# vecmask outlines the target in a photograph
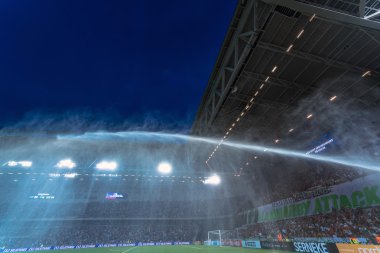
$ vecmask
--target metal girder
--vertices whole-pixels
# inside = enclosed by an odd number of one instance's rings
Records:
[[[301,90],[310,89],[316,89],[313,87],[311,87],[306,84],[304,84],[287,80],[276,77],[272,77],[265,83],[276,86],[286,88],[296,88]],[[245,70],[242,74],[248,78],[256,80],[264,83],[267,76],[263,74],[254,72],[246,71]]]
[[[318,16],[337,21],[361,26],[366,27],[377,30],[379,30],[380,22],[365,19],[351,15],[345,14],[341,12],[333,11],[334,10],[318,7],[313,5],[300,2],[293,0],[260,0],[266,3],[272,5],[278,5],[287,7],[301,12],[310,14],[311,15],[315,14]]]
[[[281,107],[290,108],[294,108],[296,107],[285,103],[278,102],[274,100],[265,99],[260,97],[256,97],[255,100],[254,105],[259,105],[267,107],[275,108],[277,109]],[[230,97],[230,99],[236,100],[240,101],[244,103],[248,103],[251,98],[251,96],[249,96],[246,94],[241,94],[241,93]],[[239,113],[242,110],[238,110]]]
[[[235,95],[230,96],[232,89],[236,84],[240,78],[245,76],[262,82],[266,80],[267,75],[245,71],[245,67],[253,49],[257,50],[264,49],[292,57],[304,59],[309,62],[314,62],[322,64],[327,68],[332,67],[346,71],[358,72],[360,75],[367,71],[364,66],[359,67],[345,62],[338,61],[331,57],[322,57],[309,52],[305,52],[294,49],[290,52],[286,54],[286,48],[270,43],[260,42],[260,38],[266,29],[257,26],[258,23],[255,17],[259,17],[263,14],[263,19],[270,20],[274,10],[277,5],[284,6],[310,16],[316,14],[317,18],[334,24],[338,24],[345,27],[349,27],[355,31],[370,30],[366,28],[376,29],[370,32],[380,31],[380,23],[322,8],[292,0],[254,0],[239,3],[240,10],[236,13],[227,35],[210,79],[208,85],[206,92],[203,98],[192,129],[193,134],[201,134],[209,130],[217,117],[219,118],[224,116],[219,114],[223,105],[227,99],[234,98]],[[268,84],[286,89],[297,88],[299,93],[311,91],[317,88],[307,84],[303,84],[274,77],[271,77]],[[380,71],[371,70],[371,75],[379,77]],[[324,90],[321,92],[328,92]]]
[[[269,43],[263,42],[259,42],[257,46],[262,48],[268,50],[278,53],[286,54],[294,57],[301,58],[307,60],[311,62],[321,63],[325,65],[355,72],[362,74],[368,70],[354,65],[353,65],[333,59],[329,58],[325,58],[320,56],[309,53],[294,49],[290,52],[286,52],[286,48],[276,45]],[[372,76],[380,76],[380,73],[376,71],[372,70],[371,73]]]
[[[366,19],[371,19],[379,16],[380,15],[380,11],[378,11],[374,13],[364,17]]]
[[[248,19],[253,16],[254,20],[256,16],[252,14],[255,12],[256,1],[247,1],[247,6],[245,6],[241,17],[239,20],[238,26],[235,30],[232,40],[227,49],[221,66],[220,66],[212,84],[211,90],[206,98],[206,102],[202,106],[202,111],[199,111],[197,117],[195,125],[193,127],[193,131],[197,134],[201,133],[206,128],[210,127],[235,81],[239,76],[240,72],[246,61],[251,51],[254,44],[261,34],[257,31],[255,29],[257,22]],[[244,45],[243,49],[239,49],[241,45]]]
[[[378,0],[374,0],[372,1],[368,1],[365,7],[365,18],[367,15],[367,17],[379,11],[380,7],[380,1]],[[368,5],[369,4],[371,5]]]
[[[359,3],[359,17],[363,18],[365,14],[366,0],[360,0]]]

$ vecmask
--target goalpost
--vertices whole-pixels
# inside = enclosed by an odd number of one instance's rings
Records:
[[[212,246],[223,246],[224,244],[224,240],[226,235],[231,233],[231,231],[229,230],[215,230],[211,231],[208,231],[208,233],[207,244],[205,241],[205,245]]]

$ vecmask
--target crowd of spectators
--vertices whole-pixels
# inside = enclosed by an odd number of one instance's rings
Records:
[[[176,224],[152,224],[128,225],[124,224],[119,221],[104,225],[97,225],[89,223],[83,223],[79,226],[52,226],[45,230],[41,229],[30,230],[30,228],[15,228],[13,237],[11,229],[7,229],[7,231],[0,231],[0,247],[18,248],[23,247],[38,247],[70,245],[85,245],[108,244],[120,244],[142,242],[160,242],[185,241],[189,242],[193,241],[199,230],[197,224],[188,224],[184,225],[177,222]],[[20,232],[20,229],[25,230],[25,232]]]
[[[375,208],[359,209],[344,209],[330,213],[311,216],[302,217],[271,222],[257,223],[239,229],[240,237],[245,238],[270,238],[277,239],[280,234],[283,239],[291,239],[303,237],[311,237],[315,238],[328,237],[361,237],[370,239],[380,235],[380,207]]]
[[[50,200],[30,200],[13,204],[13,206],[5,205],[0,205],[0,213],[9,219],[15,219],[19,217],[17,210],[23,210],[23,218],[115,218],[123,218],[127,219],[138,218],[142,219],[147,218],[179,219],[184,218],[200,218],[232,215],[236,213],[239,201],[238,197],[225,200],[219,200],[179,201],[125,201],[113,200],[103,201],[83,202],[77,201],[77,202]]]
[[[154,221],[134,221],[133,225],[126,221],[80,221],[71,223],[66,221],[61,224],[49,225],[45,228],[31,224],[16,225],[0,228],[0,246],[13,248],[18,247],[32,247],[68,245],[118,244],[125,243],[148,242],[193,241],[202,233],[201,222],[187,221],[158,222]],[[376,243],[374,238],[380,236],[380,207],[361,209],[344,209],[326,214],[322,214],[270,222],[258,223],[245,226],[235,230],[234,238],[246,239],[251,238],[256,238],[268,240],[278,240],[280,234],[281,240],[293,240],[299,238],[365,238],[370,243]]]
[[[237,198],[230,198],[225,200],[171,201],[130,201],[126,200],[80,201],[67,202],[56,200],[30,200],[10,205],[0,205],[0,212],[11,221],[16,219],[61,220],[61,225],[34,226],[25,224],[10,226],[0,226],[0,246],[11,247],[36,247],[58,245],[111,244],[142,242],[192,241],[207,229],[199,227],[203,219],[213,219],[224,216],[228,219],[234,219],[232,215],[237,213],[241,208],[245,208],[243,199]],[[284,220],[273,222],[258,223],[242,227],[237,230],[239,238],[279,238],[292,239],[302,237],[362,237],[370,239],[380,235],[380,208],[368,209],[344,209],[330,213]],[[268,191],[272,194],[263,194],[263,198],[255,202],[256,206],[288,198],[296,201],[312,197],[319,194],[324,194],[333,185],[349,181],[364,175],[364,171],[349,169],[327,169],[319,167],[305,175],[311,180],[308,181],[298,177],[294,179],[299,185],[291,190],[284,184],[276,184],[276,191]],[[119,221],[124,219],[138,221],[133,225]],[[80,223],[68,225],[68,220],[75,220]],[[163,220],[161,223],[154,222],[149,220]],[[193,223],[182,223],[188,219]],[[23,210],[22,215],[16,210]],[[94,219],[101,222],[94,224]]]
[[[310,198],[312,194],[319,191],[323,192],[328,190],[329,187],[355,179],[375,172],[367,170],[362,170],[357,168],[353,168],[336,166],[335,167],[331,166],[313,165],[312,167],[304,170],[296,171],[291,172],[291,179],[281,180],[273,182],[268,181],[267,183],[275,185],[275,190],[267,189],[261,184],[257,184],[259,194],[260,198],[255,200],[255,203],[253,203],[256,207],[262,205],[271,203],[288,198],[292,198],[296,201],[304,199]],[[263,188],[267,192],[262,192]],[[250,207],[254,207],[252,203]],[[269,191],[270,194],[266,193]]]

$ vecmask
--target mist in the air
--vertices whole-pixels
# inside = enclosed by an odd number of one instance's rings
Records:
[[[190,135],[190,125],[173,124],[166,126],[155,117],[148,117],[139,124],[134,124],[132,120],[121,119],[117,116],[94,115],[88,112],[70,112],[59,114],[29,113],[21,121],[3,126],[0,132],[0,156],[3,187],[3,195],[7,201],[4,205],[0,231],[9,235],[33,234],[42,237],[54,232],[60,227],[59,219],[79,219],[93,215],[98,218],[92,211],[91,201],[107,201],[103,198],[107,192],[123,193],[129,201],[140,203],[146,212],[133,217],[141,219],[154,216],[170,218],[172,206],[162,203],[186,201],[197,207],[188,209],[195,212],[182,213],[183,217],[198,217],[206,220],[211,217],[228,215],[242,210],[242,202],[252,207],[266,202],[267,193],[279,191],[279,187],[291,181],[297,173],[317,168],[332,169],[336,166],[352,169],[378,171],[380,162],[380,135],[378,89],[373,89],[373,100],[350,99],[353,95],[370,88],[372,84],[350,87],[331,101],[331,92],[327,94],[324,90],[331,81],[327,80],[319,89],[304,98],[283,116],[283,132],[278,132],[281,138],[279,145],[261,138],[256,142],[250,141],[260,136],[254,127],[245,135],[250,138],[241,138],[244,134],[220,142],[222,136],[206,137]],[[318,153],[306,154],[326,134],[334,141],[326,145],[326,149]],[[102,161],[115,161],[118,165],[117,170],[104,172],[96,170],[95,165]],[[55,167],[58,161],[69,158],[76,162],[76,167],[71,170],[62,170]],[[163,161],[171,163],[174,171],[169,175],[162,175],[157,172],[157,165]],[[8,161],[34,161],[31,168],[13,168],[8,166]],[[204,181],[214,173],[221,177],[222,183],[217,186],[205,185]],[[32,199],[41,192],[55,196],[53,200]],[[118,214],[110,207],[102,215],[111,218]],[[214,149],[219,144],[218,152],[206,165],[205,161]],[[143,202],[163,204],[161,210],[155,206],[144,206]],[[46,221],[59,218],[56,224],[47,226]],[[31,224],[30,231],[23,230],[25,223]],[[224,225],[232,228],[237,225],[232,222]],[[279,181],[277,185],[266,183],[275,180]],[[221,224],[213,223],[209,226],[217,227]],[[74,178],[67,177],[68,174],[75,174]],[[312,113],[311,119],[305,118]],[[131,210],[125,210],[127,216]],[[290,134],[288,129],[294,129]]]

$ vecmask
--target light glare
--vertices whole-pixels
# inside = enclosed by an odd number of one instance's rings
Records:
[[[172,169],[172,165],[169,163],[165,162],[162,162],[158,165],[157,169],[160,173],[167,174],[171,173]]]
[[[204,180],[204,184],[207,184],[216,185],[220,184],[221,180],[219,176],[215,174],[211,176]]]
[[[117,163],[113,161],[104,161],[97,163],[95,168],[99,170],[110,171],[112,171],[116,169],[117,167]]]
[[[18,165],[19,164],[15,161],[8,161],[7,164],[9,167],[14,167]]]
[[[371,71],[366,71],[366,72],[362,74],[362,78],[363,77],[367,76],[371,74]]]
[[[75,167],[76,166],[76,162],[75,164],[72,160],[68,159],[63,160],[59,161],[56,165],[56,167],[61,168],[66,168],[71,169]]]
[[[19,161],[18,163],[23,167],[31,167],[32,166],[32,162],[30,161]]]
[[[32,166],[32,162],[30,161],[9,161],[8,160],[7,165],[11,167],[19,166],[26,167],[30,167]]]
[[[63,177],[68,178],[74,178],[78,175],[75,173],[67,173],[63,175],[65,176]]]

